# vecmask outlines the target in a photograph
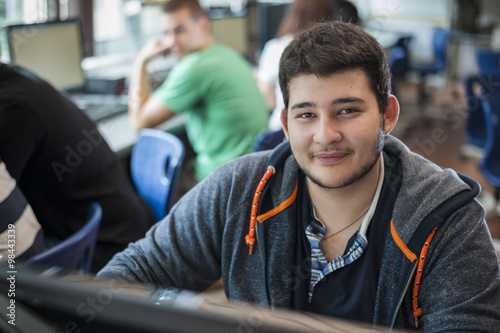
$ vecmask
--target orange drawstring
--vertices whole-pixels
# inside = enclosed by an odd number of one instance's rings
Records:
[[[275,167],[269,166],[266,172],[262,178],[258,186],[253,199],[249,232],[245,237],[246,243],[249,247],[249,255],[252,255],[253,246],[255,243],[255,226],[257,217],[259,201],[263,190],[266,184],[269,179],[275,172]]]
[[[434,236],[435,232],[438,227],[435,227],[429,235],[425,242],[424,246],[422,249],[420,254],[417,273],[415,278],[415,282],[413,290],[412,304],[413,308],[413,313],[415,320],[415,327],[417,328],[419,327],[418,320],[422,315],[422,309],[418,305],[418,295],[420,284],[421,279],[426,256],[430,242]]]

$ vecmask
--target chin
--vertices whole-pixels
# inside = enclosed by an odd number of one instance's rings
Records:
[[[339,169],[334,168],[329,172],[318,173],[314,174],[305,169],[302,168],[302,170],[307,177],[315,184],[322,188],[329,189],[338,189],[347,187],[360,181],[366,177],[373,169],[378,159],[376,157],[374,160],[355,170],[349,170],[349,172],[340,175]]]

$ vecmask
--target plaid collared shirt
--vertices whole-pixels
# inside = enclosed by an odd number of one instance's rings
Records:
[[[360,257],[366,248],[368,243],[365,235],[358,234],[352,245],[349,249],[346,254],[339,256],[330,262],[327,261],[323,253],[319,247],[319,243],[324,236],[325,228],[319,220],[312,220],[306,230],[306,234],[311,246],[311,275],[309,293],[309,302],[311,301],[313,294],[315,285],[327,275],[334,271],[351,263]],[[316,233],[313,231],[319,231]]]

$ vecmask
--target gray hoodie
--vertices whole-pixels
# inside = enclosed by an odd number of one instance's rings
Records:
[[[296,235],[296,189],[299,167],[290,151],[289,144],[285,143],[270,151],[246,155],[222,166],[183,197],[172,209],[166,218],[152,227],[145,237],[115,256],[99,274],[98,278],[114,278],[135,282],[202,291],[222,277],[226,295],[229,299],[260,304],[272,308],[291,308],[294,284],[293,271]],[[384,178],[397,177],[402,183],[393,209],[391,235],[384,244],[369,244],[384,248],[384,252],[374,311],[374,324],[403,328],[415,327],[415,311],[419,314],[418,325],[427,332],[500,332],[500,267],[484,217],[484,210],[475,198],[481,189],[476,182],[449,169],[443,169],[409,150],[405,145],[393,137],[387,136],[384,151],[400,161],[401,171]],[[261,186],[256,203],[259,220],[256,225],[255,242],[251,256],[245,238],[249,231],[253,200],[262,177],[270,165],[274,172]],[[424,267],[417,267],[423,249],[427,249]],[[435,233],[430,243],[428,237],[437,226]],[[418,290],[418,297],[415,302],[411,295]],[[415,276],[420,276],[416,290]],[[414,310],[412,301],[418,305]]]

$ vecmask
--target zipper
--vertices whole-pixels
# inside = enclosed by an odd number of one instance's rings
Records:
[[[392,329],[394,326],[396,318],[404,298],[408,290],[415,272],[418,264],[418,260],[416,260],[412,270],[402,294],[401,294],[396,308],[393,315],[389,328]]]

